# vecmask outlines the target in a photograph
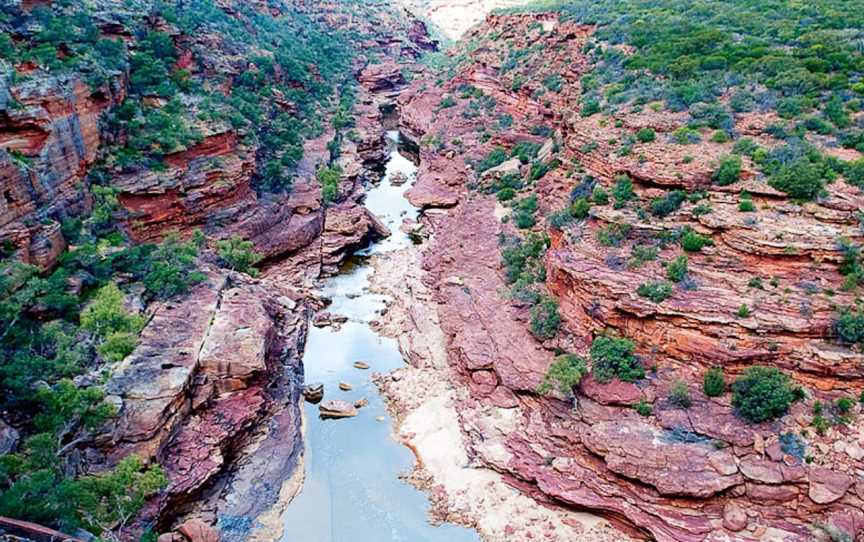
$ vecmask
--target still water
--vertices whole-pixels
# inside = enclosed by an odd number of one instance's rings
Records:
[[[418,212],[403,196],[416,175],[416,165],[398,151],[399,132],[387,132],[390,155],[381,184],[370,189],[365,204],[392,232],[391,237],[358,252],[339,275],[328,280],[320,293],[332,299],[329,311],[350,318],[340,329],[310,327],[304,357],[306,383],[322,382],[325,387],[325,399],[341,399],[351,402],[363,398],[369,401],[368,406],[361,408],[357,417],[339,420],[320,420],[317,405],[305,404],[306,425],[305,442],[305,480],[302,491],[291,503],[282,517],[284,528],[283,542],[458,542],[480,540],[474,531],[450,524],[432,526],[427,519],[429,503],[424,494],[400,480],[399,475],[410,471],[415,461],[412,453],[393,439],[391,420],[371,378],[373,372],[386,373],[404,365],[395,340],[379,336],[368,326],[387,300],[367,291],[372,268],[368,263],[369,255],[400,249],[412,242],[399,228],[404,218],[416,218]],[[402,174],[408,181],[400,187],[391,183],[391,177]],[[352,367],[355,361],[363,361],[372,366],[368,371]],[[339,382],[351,383],[353,390],[346,392],[338,389]]]

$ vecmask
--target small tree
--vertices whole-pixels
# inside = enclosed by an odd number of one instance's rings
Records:
[[[717,169],[713,173],[712,178],[718,185],[723,186],[730,185],[740,180],[742,168],[741,158],[736,155],[728,155],[721,160]]]
[[[532,333],[539,339],[544,340],[553,338],[558,332],[560,327],[561,321],[558,311],[558,303],[551,297],[543,296],[537,304],[531,309],[531,319],[530,328]]]
[[[262,256],[254,251],[252,242],[241,238],[238,236],[233,236],[228,239],[217,241],[217,249],[219,255],[226,267],[238,271],[248,274],[253,277],[258,275],[258,270],[254,266],[261,261]]]
[[[791,378],[777,368],[761,366],[755,366],[746,370],[743,376],[739,377],[732,385],[733,394],[732,399],[732,404],[739,416],[752,423],[758,423],[774,419],[784,415],[795,398],[795,394],[791,385]]]

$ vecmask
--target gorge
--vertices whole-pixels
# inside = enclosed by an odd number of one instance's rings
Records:
[[[864,7],[858,0],[616,1],[342,0],[14,1],[2,6],[0,268],[0,539],[191,542],[393,540],[772,542],[864,540],[864,80]]]

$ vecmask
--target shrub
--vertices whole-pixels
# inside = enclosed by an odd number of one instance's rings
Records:
[[[644,369],[634,353],[635,347],[633,342],[628,339],[609,335],[602,335],[594,338],[591,347],[592,373],[598,382],[605,383],[617,378],[626,382],[632,382],[645,377]]]
[[[732,404],[739,416],[752,423],[758,423],[774,419],[784,415],[795,398],[790,378],[778,369],[772,367],[756,366],[747,369],[744,374],[735,381],[732,386],[733,393]]]
[[[532,161],[537,155],[541,146],[539,143],[528,141],[521,141],[514,146],[511,150],[510,156],[518,158],[522,164],[526,164]]]
[[[544,340],[550,339],[557,335],[560,327],[561,321],[558,311],[558,304],[556,300],[547,296],[543,296],[537,304],[531,309],[531,318],[530,327],[532,334],[539,339]]]
[[[687,385],[683,380],[677,380],[670,389],[670,394],[668,398],[670,404],[685,409],[689,408],[692,404]]]
[[[655,131],[651,128],[642,128],[637,131],[636,136],[637,140],[642,143],[646,143],[655,141],[656,137]]]
[[[675,141],[679,144],[694,144],[701,141],[701,136],[698,131],[688,127],[682,127],[675,130],[672,134]]]
[[[115,332],[108,335],[97,350],[101,357],[110,362],[119,362],[132,353],[137,345],[137,336],[129,332]]]
[[[597,205],[605,205],[609,203],[608,193],[600,186],[598,185],[594,187],[591,198],[592,202]]]
[[[846,164],[844,174],[847,182],[860,188],[864,188],[864,158],[859,158],[859,159]]]
[[[686,199],[688,195],[682,190],[675,190],[660,198],[655,198],[651,200],[650,209],[652,215],[663,218],[678,210]]]
[[[640,399],[634,407],[638,414],[644,417],[650,416],[652,413],[652,408],[650,403],[643,399]]]
[[[823,190],[823,173],[819,165],[810,160],[801,158],[787,165],[782,165],[770,176],[769,185],[787,194],[794,199],[801,200],[811,200],[817,197]]]
[[[627,175],[617,177],[615,186],[613,187],[612,194],[615,199],[614,208],[618,209],[623,207],[635,197],[632,180]]]
[[[496,167],[506,161],[508,157],[506,150],[502,147],[499,146],[494,148],[487,156],[476,165],[475,170],[479,174],[489,169]]]
[[[841,397],[835,401],[835,406],[838,411],[842,414],[848,414],[851,410],[855,403],[854,399],[850,397]]]
[[[534,217],[537,207],[537,198],[533,193],[531,196],[521,199],[515,206],[514,222],[519,229],[527,229],[532,227],[535,225],[536,221]]]
[[[642,283],[637,289],[637,294],[642,297],[649,299],[655,303],[660,303],[672,296],[673,291],[673,287],[671,283],[663,281],[658,282]]]
[[[658,255],[658,251],[657,247],[649,245],[637,245],[632,248],[631,255],[628,265],[632,268],[636,268],[640,267],[649,261],[655,261]]]
[[[588,216],[590,209],[590,204],[586,198],[578,198],[572,205],[570,209],[571,215],[575,218],[582,219]]]
[[[712,134],[711,141],[715,143],[727,143],[730,139],[726,132],[721,130],[717,130]]]
[[[680,239],[680,243],[683,249],[688,252],[699,252],[704,246],[713,246],[713,241],[708,237],[699,234],[692,230],[688,230]]]
[[[580,113],[581,117],[588,117],[598,113],[601,109],[599,101],[595,99],[588,99],[584,101]]]
[[[455,99],[451,96],[447,94],[439,103],[439,109],[444,109],[452,107],[456,105]]]
[[[165,299],[186,293],[190,286],[206,279],[206,275],[194,270],[196,260],[198,252],[198,244],[194,242],[182,242],[175,236],[169,236],[150,253],[148,270],[143,280],[148,293],[157,298]]]
[[[748,199],[743,199],[739,202],[739,206],[738,208],[740,212],[755,212],[755,206],[752,200]]]
[[[262,256],[253,250],[253,243],[238,236],[232,236],[231,238],[217,241],[217,250],[219,255],[223,262],[228,268],[248,274],[251,276],[257,276],[258,271],[254,266],[261,261]]]
[[[604,246],[619,246],[627,236],[631,229],[631,225],[624,223],[613,223],[597,231],[596,235],[599,242]]]
[[[725,391],[725,377],[722,369],[718,367],[712,367],[706,371],[703,377],[703,390],[706,395],[710,397],[717,397],[722,395]]]
[[[733,147],[734,154],[739,155],[753,156],[754,152],[759,148],[758,144],[752,139],[747,137],[745,137],[736,141]]]
[[[337,165],[333,165],[335,166],[322,168],[317,171],[316,176],[322,188],[322,197],[325,203],[332,203],[336,201],[339,195],[339,186],[342,175],[342,169]]]
[[[736,155],[728,155],[721,159],[719,166],[714,172],[712,176],[713,181],[721,186],[726,186],[734,183],[740,180],[742,165],[741,158]]]
[[[677,283],[682,281],[687,277],[688,271],[688,258],[684,255],[676,257],[673,261],[668,264],[666,271],[666,275],[669,280]]]
[[[503,202],[510,201],[515,197],[516,193],[514,189],[509,187],[506,187],[498,191],[496,196],[499,202]]]
[[[746,318],[750,316],[751,312],[749,308],[746,304],[741,304],[738,309],[737,312],[737,316],[740,318]]]
[[[864,344],[864,312],[850,309],[845,309],[834,322],[834,330],[841,342],[848,344]]]
[[[572,354],[566,354],[556,357],[545,377],[538,389],[538,393],[545,395],[549,393],[556,386],[559,391],[565,394],[571,393],[573,388],[578,384],[587,372],[585,361],[581,358]]]

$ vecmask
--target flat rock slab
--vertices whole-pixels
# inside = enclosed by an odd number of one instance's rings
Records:
[[[329,400],[319,404],[319,414],[322,419],[335,419],[353,417],[358,414],[357,408],[350,403],[340,400]]]

